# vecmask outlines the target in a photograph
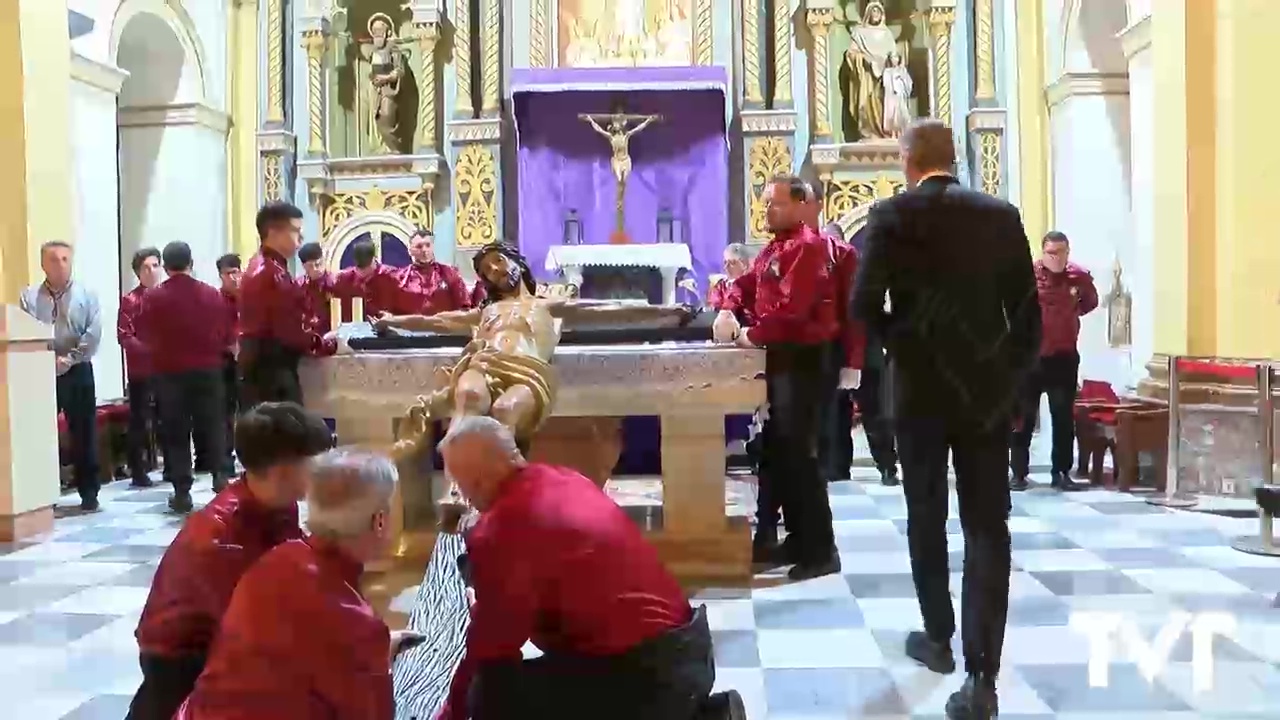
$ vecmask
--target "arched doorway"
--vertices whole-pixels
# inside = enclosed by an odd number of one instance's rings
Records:
[[[204,73],[197,37],[180,4],[156,0],[124,0],[112,26],[111,51],[116,66],[129,73],[120,91],[118,113],[118,153],[120,188],[120,253],[122,286],[132,287],[131,256],[137,249],[182,240],[192,247],[196,276],[212,281],[216,279],[215,260],[229,248],[226,227],[226,116],[207,105]]]

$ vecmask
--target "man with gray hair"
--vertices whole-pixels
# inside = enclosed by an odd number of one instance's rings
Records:
[[[585,477],[570,469],[526,462],[508,427],[485,415],[456,418],[440,445],[446,471],[481,514],[466,536],[474,599],[464,658],[456,672],[441,720],[511,720],[536,717],[609,718],[616,720],[746,720],[741,698],[735,692],[711,694],[715,677],[712,641],[704,607],[694,610],[639,529],[608,496]],[[544,653],[540,658],[522,660],[521,648],[530,640]]]
[[[413,632],[391,632],[358,591],[364,565],[387,554],[392,536],[389,510],[398,475],[394,464],[383,455],[335,449],[315,459],[308,497],[309,537],[284,543],[264,555],[242,578],[235,591],[207,666],[174,720],[209,720],[228,717],[300,718],[323,717],[392,720],[395,713],[391,675],[391,663],[400,650],[423,639]]]

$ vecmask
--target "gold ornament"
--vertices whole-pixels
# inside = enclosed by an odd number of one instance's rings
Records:
[[[791,173],[792,167],[792,158],[790,149],[784,139],[774,136],[757,137],[751,141],[748,155],[750,206],[749,238],[754,239],[768,239],[770,235],[766,219],[764,194],[771,180],[778,175]]]
[[[480,144],[469,144],[462,148],[457,158],[455,183],[457,215],[457,247],[479,247],[494,241],[497,236],[496,190],[497,186],[496,168],[492,151],[488,146]]]
[[[391,212],[397,214],[412,226],[431,228],[433,224],[433,215],[430,208],[429,190],[384,191],[376,187],[367,191],[359,192],[340,192],[324,197],[322,225],[322,237],[331,238],[333,231],[346,221],[365,212]]]
[[[951,31],[956,14],[953,8],[933,8],[929,14],[929,25],[933,43],[934,87],[934,116],[948,126],[951,126],[951,84],[950,69]]]

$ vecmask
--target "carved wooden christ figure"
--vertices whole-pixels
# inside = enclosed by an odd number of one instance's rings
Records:
[[[620,234],[624,232],[624,201],[627,182],[632,170],[632,161],[629,151],[629,142],[632,136],[644,129],[654,122],[662,119],[660,115],[645,115],[625,114],[619,105],[612,114],[583,114],[578,117],[590,124],[593,129],[609,141],[611,150],[611,168],[616,180],[616,232]],[[601,122],[607,123],[602,127]]]
[[[398,152],[400,147],[398,115],[401,84],[404,74],[404,53],[398,45],[391,18],[384,13],[375,13],[368,22],[369,39],[361,44],[361,54],[370,65],[369,80],[373,90],[374,100],[373,117],[378,139],[385,152]]]
[[[537,297],[535,281],[523,256],[514,248],[501,242],[484,246],[473,258],[474,267],[488,295],[481,308],[422,316],[379,316],[374,327],[380,332],[396,329],[472,336],[455,366],[437,372],[437,388],[431,395],[421,397],[408,414],[409,434],[425,440],[433,420],[470,415],[489,415],[511,428],[526,453],[535,432],[549,416],[555,399],[557,383],[551,360],[558,343],[562,324],[609,322],[613,326],[667,319],[683,323],[693,311],[684,306],[627,305],[610,302]],[[460,504],[456,488],[451,488],[445,518]]]

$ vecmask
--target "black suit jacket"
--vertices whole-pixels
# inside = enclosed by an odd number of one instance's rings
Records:
[[[967,425],[1008,426],[1021,380],[1037,358],[1041,331],[1041,317],[1029,245],[1018,210],[1005,201],[962,187],[954,177],[934,176],[910,191],[877,203],[868,217],[864,250],[850,301],[851,316],[863,320],[883,338],[894,367],[894,404],[898,418],[942,418]]]

